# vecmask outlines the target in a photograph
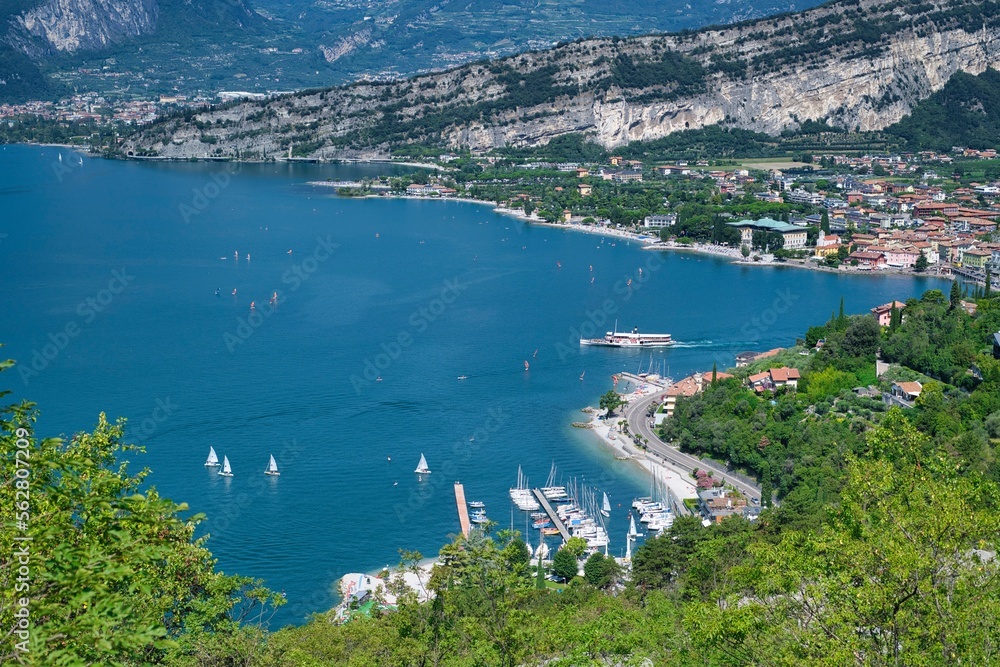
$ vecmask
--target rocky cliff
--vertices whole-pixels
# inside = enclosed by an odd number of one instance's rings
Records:
[[[157,0],[46,0],[33,7],[12,17],[5,41],[30,57],[37,58],[55,53],[103,49],[129,39],[152,33],[156,28],[158,16]]]
[[[126,149],[134,154],[186,157],[218,156],[265,158],[292,155],[326,158],[383,155],[396,146],[416,142],[483,148],[538,145],[564,133],[584,133],[607,148],[719,123],[774,134],[811,119],[851,129],[878,130],[896,122],[918,102],[941,88],[956,71],[978,74],[1000,63],[1000,3],[969,0],[841,0],[805,12],[689,33],[621,39],[581,40],[546,51],[523,54],[495,62],[471,64],[450,71],[387,84],[362,84],[289,96],[264,103],[246,103],[161,122],[135,137]]]

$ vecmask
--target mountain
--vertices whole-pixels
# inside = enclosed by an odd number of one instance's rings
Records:
[[[473,60],[510,55],[530,49],[550,48],[558,42],[584,37],[621,36],[691,29],[803,9],[819,4],[818,0],[726,0],[719,2],[690,3],[685,0],[631,0],[627,3],[598,0],[406,0],[382,2],[255,0],[259,12],[296,28],[323,55],[322,68],[341,81],[352,80],[362,75],[386,78],[455,66]]]
[[[484,149],[508,146],[537,146],[563,134],[582,133],[606,147],[659,138],[679,130],[719,125],[775,134],[814,120],[849,129],[880,130],[896,122],[960,71],[976,74],[1000,65],[1000,3],[969,0],[942,0],[937,3],[913,1],[840,0],[802,13],[671,35],[581,40],[546,51],[531,52],[492,62],[480,62],[400,82],[365,83],[286,96],[264,103],[239,103],[185,118],[169,118],[139,133],[128,146],[133,153],[180,157],[217,156],[271,158],[289,154],[321,158],[384,156],[393,148],[415,143]]]
[[[45,99],[51,97],[57,90],[29,57],[7,44],[0,42],[0,102],[7,101],[17,102],[30,99]]]
[[[961,72],[956,73],[943,88],[916,106],[909,114],[886,130],[905,139],[910,147],[944,150],[959,146],[981,149],[1000,148],[1000,72],[994,69],[988,69],[980,75],[974,76]]]
[[[41,96],[58,89],[49,81],[40,82],[44,72],[56,72],[61,79],[74,83],[71,73],[88,64],[86,58],[116,56],[126,59],[138,58],[145,48],[161,52],[155,56],[164,71],[184,76],[175,66],[190,54],[213,50],[236,39],[247,41],[266,33],[266,21],[242,0],[13,0],[0,7],[0,76],[21,85],[0,88],[0,101],[15,101]],[[113,86],[122,78],[141,81],[151,70],[139,67],[136,72],[110,71]],[[105,62],[90,65],[104,71]],[[87,91],[89,85],[77,87]]]
[[[6,22],[9,27],[3,41],[33,59],[54,55],[59,52],[74,52],[106,48],[125,40],[154,32],[158,16],[158,8],[155,0],[22,0],[18,11],[9,11]]]
[[[628,35],[695,28],[714,23],[720,24],[814,6],[820,0],[729,0],[691,5],[685,0],[634,0],[628,3],[610,3],[597,0],[6,0],[0,3],[0,42],[35,60],[24,69],[40,70],[80,91],[90,90],[127,96],[161,93],[214,94],[220,90],[283,91],[346,83],[360,78],[389,79],[452,67],[457,64],[550,47],[561,41],[587,36]]]

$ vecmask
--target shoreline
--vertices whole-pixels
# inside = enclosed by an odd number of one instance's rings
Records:
[[[645,451],[640,449],[626,440],[627,436],[620,431],[618,425],[621,420],[613,420],[613,425],[598,419],[597,411],[592,411],[589,428],[598,439],[617,453],[627,457],[642,467],[652,476],[665,483],[680,503],[685,499],[697,499],[697,493],[695,485],[687,472],[650,458]]]
[[[810,260],[756,261],[743,257],[739,249],[709,244],[686,245],[661,241],[652,235],[625,230],[571,222],[547,222],[535,214],[527,215],[520,209],[503,207],[495,202],[464,197],[429,197],[414,195],[370,194],[352,198],[367,199],[373,198],[442,201],[449,201],[492,206],[495,213],[512,217],[531,225],[573,231],[593,235],[609,236],[639,244],[643,250],[662,251],[679,251],[731,260],[731,264],[749,267],[791,267],[841,275],[879,276],[896,275],[952,280],[935,272],[916,273],[909,269],[901,268],[889,268],[878,270],[863,270],[852,268],[835,268],[821,265]],[[334,187],[321,182],[307,182],[318,187]]]

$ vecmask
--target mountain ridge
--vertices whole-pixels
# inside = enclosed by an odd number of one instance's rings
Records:
[[[534,0],[525,3],[506,0],[401,0],[383,1],[271,0],[6,0],[0,3],[0,47],[27,55],[35,61],[33,65],[11,56],[6,67],[21,66],[19,74],[39,77],[40,71],[81,91],[124,94],[210,95],[221,90],[282,91],[341,84],[364,78],[392,80],[422,72],[439,71],[458,64],[556,45],[557,41],[592,35],[625,35],[696,27],[816,5],[819,0],[733,0],[690,7],[684,0],[634,0],[616,5],[596,0]],[[11,91],[0,88],[0,97],[6,99]]]
[[[395,147],[418,143],[478,149],[542,145],[554,137],[578,132],[607,148],[718,124],[775,135],[807,121],[824,121],[847,129],[880,130],[903,118],[921,100],[943,87],[955,71],[977,74],[1000,65],[1000,3],[965,0],[875,2],[871,0],[841,0],[799,13],[682,33],[626,38],[578,40],[550,50],[520,54],[497,61],[473,63],[442,72],[390,83],[365,83],[286,96],[266,103],[241,103],[182,118],[169,118],[139,133],[125,149],[135,155],[269,159],[288,155],[326,159],[385,156]]]

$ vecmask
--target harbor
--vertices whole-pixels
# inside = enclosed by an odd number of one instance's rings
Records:
[[[558,531],[564,541],[568,541],[571,536],[568,530],[560,517],[556,511],[551,505],[548,500],[540,489],[534,489],[533,493],[549,518],[553,525]]]

